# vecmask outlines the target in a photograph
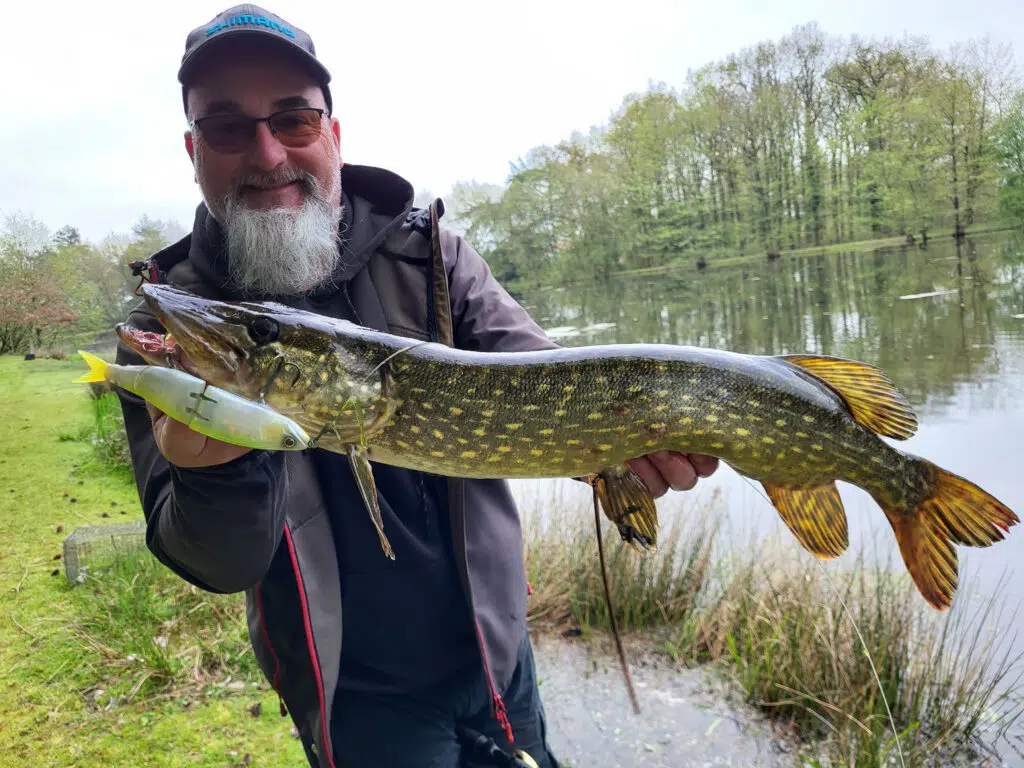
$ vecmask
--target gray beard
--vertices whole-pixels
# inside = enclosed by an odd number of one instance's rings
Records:
[[[223,199],[221,208],[225,212],[223,230],[227,246],[229,281],[231,287],[244,293],[267,295],[290,295],[306,292],[325,285],[329,282],[341,259],[339,225],[343,209],[340,203],[340,194],[333,195],[326,192],[313,176],[296,171],[286,171],[243,180],[238,186],[247,183],[279,183],[298,178],[306,194],[305,201],[299,209],[287,208],[264,210],[248,209],[241,203],[237,191]]]

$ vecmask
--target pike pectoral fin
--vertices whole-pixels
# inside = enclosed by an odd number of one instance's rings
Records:
[[[832,482],[818,487],[803,489],[793,489],[763,484],[768,495],[785,523],[803,547],[819,558],[830,559],[840,556],[848,547],[848,532],[846,515],[836,484]]]
[[[782,355],[778,358],[805,369],[831,387],[847,404],[855,421],[864,427],[883,435],[896,439],[907,439],[915,433],[917,428],[917,418],[911,406],[884,372],[873,366],[845,359],[810,355]]]
[[[394,560],[395,556],[390,544],[383,530],[382,514],[378,502],[378,495],[372,470],[365,448],[352,444],[347,444],[346,449],[352,470],[366,507],[377,532],[383,551],[389,559]]]
[[[596,475],[593,481],[601,506],[605,514],[616,526],[623,540],[635,549],[646,551],[656,549],[658,521],[655,501],[642,479],[625,464],[607,469]]]

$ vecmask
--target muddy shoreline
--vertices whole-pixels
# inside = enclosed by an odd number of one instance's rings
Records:
[[[746,766],[752,768],[773,768],[793,765],[789,746],[774,735],[768,721],[752,708],[730,698],[727,687],[715,681],[708,669],[690,669],[635,645],[626,645],[630,668],[641,712],[635,716],[612,644],[603,638],[570,639],[540,632],[532,635],[538,678],[546,712],[549,744],[564,768],[683,768],[713,766]]]

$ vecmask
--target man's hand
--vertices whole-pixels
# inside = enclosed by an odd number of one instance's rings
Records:
[[[654,498],[664,495],[669,488],[678,491],[690,490],[696,485],[698,478],[707,477],[714,473],[718,467],[719,462],[718,458],[697,454],[686,454],[670,451],[661,451],[630,460],[626,463],[637,473],[647,486]]]
[[[160,451],[170,463],[183,468],[196,468],[222,464],[237,458],[249,452],[250,448],[235,445],[210,438],[191,429],[187,425],[168,416],[151,404],[147,403],[147,409],[152,421],[155,440]]]

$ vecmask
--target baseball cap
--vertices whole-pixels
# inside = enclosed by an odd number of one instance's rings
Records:
[[[298,59],[305,64],[322,88],[329,113],[332,109],[332,101],[328,84],[331,78],[330,73],[318,59],[312,39],[307,33],[278,16],[252,4],[240,4],[221,12],[207,23],[192,30],[186,38],[185,50],[178,73],[178,79],[182,86],[183,102],[187,111],[187,88],[188,80],[201,64],[205,54],[225,41],[233,41],[245,38],[254,39],[281,46],[283,50],[296,54]]]

